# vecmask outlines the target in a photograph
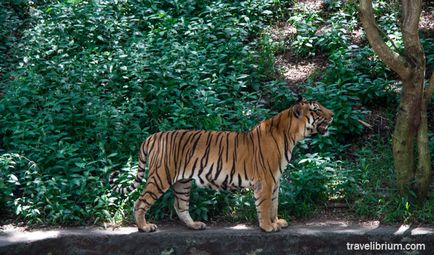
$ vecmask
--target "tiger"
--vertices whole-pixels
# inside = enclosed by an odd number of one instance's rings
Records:
[[[134,182],[127,188],[118,187],[113,180],[120,172],[114,171],[109,178],[111,188],[121,194],[128,194],[137,188],[144,178],[146,161],[148,160],[148,175],[146,184],[134,207],[134,215],[137,227],[140,232],[155,232],[158,226],[147,222],[145,216],[150,208],[171,186],[175,195],[174,208],[179,218],[188,228],[196,230],[206,229],[206,224],[200,221],[194,221],[190,215],[189,210],[190,191],[193,179],[197,186],[217,189],[253,188],[259,228],[266,232],[278,231],[288,226],[288,222],[278,217],[278,194],[281,176],[290,161],[293,149],[297,142],[312,134],[326,134],[334,113],[316,101],[309,101],[301,96],[291,107],[266,120],[261,122],[248,132],[213,131],[197,130],[178,130],[158,132],[150,136],[141,144],[138,159],[138,170]]]

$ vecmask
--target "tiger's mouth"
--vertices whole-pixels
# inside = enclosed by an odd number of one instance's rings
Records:
[[[329,121],[324,121],[318,125],[317,130],[317,131],[320,135],[324,135],[323,136],[328,134],[328,129],[329,125],[332,121],[332,119]]]
[[[328,129],[328,124],[324,124],[326,125],[319,125],[317,129],[318,133],[321,135],[325,135],[327,133]]]

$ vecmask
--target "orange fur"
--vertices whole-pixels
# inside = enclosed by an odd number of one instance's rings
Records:
[[[172,186],[175,194],[175,208],[181,220],[189,227],[193,229],[205,229],[205,224],[201,222],[194,222],[188,213],[189,205],[189,193],[191,186],[191,181],[195,180],[197,185],[218,189],[227,189],[249,187],[253,186],[260,227],[267,232],[276,231],[288,225],[286,221],[277,217],[277,205],[280,176],[290,160],[293,148],[298,141],[311,134],[325,132],[332,119],[333,113],[316,102],[311,102],[301,99],[294,106],[259,124],[250,131],[245,133],[218,131],[202,131],[180,130],[160,132],[152,135],[145,140],[140,147],[139,160],[139,169],[135,182],[128,188],[117,188],[118,192],[127,193],[135,189],[143,179],[146,159],[149,161],[149,171],[146,185],[140,197],[135,204],[135,216],[137,225],[140,231],[150,232],[156,230],[156,225],[147,223],[145,219],[145,213],[160,196]]]

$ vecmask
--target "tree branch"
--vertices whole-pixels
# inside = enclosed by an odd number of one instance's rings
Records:
[[[403,28],[402,26],[403,34],[407,33],[407,35],[417,36],[418,39],[419,23],[421,11],[421,0],[402,0],[403,23]]]
[[[397,53],[390,49],[385,43],[381,37],[375,21],[375,18],[373,13],[372,0],[360,0],[359,8],[361,21],[366,33],[369,42],[375,52],[382,60],[387,65],[394,71],[405,81],[410,75],[410,70],[409,65],[405,59]]]
[[[403,19],[402,28],[403,40],[405,47],[405,53],[407,61],[414,67],[420,67],[425,66],[424,57],[420,57],[424,55],[423,49],[420,43],[419,36],[419,22],[422,9],[421,6],[421,0],[402,0],[402,7]]]

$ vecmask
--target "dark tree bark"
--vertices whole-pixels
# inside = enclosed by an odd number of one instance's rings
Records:
[[[369,43],[378,56],[394,71],[400,76],[403,85],[401,93],[401,97],[396,117],[396,121],[393,136],[393,147],[394,163],[397,179],[397,186],[402,196],[409,196],[410,191],[414,191],[419,201],[423,201],[428,194],[431,178],[431,163],[428,142],[427,105],[430,101],[434,88],[434,74],[428,87],[424,89],[425,63],[425,56],[419,38],[419,21],[421,13],[421,0],[402,0],[402,30],[405,54],[401,55],[388,47],[380,35],[373,12],[372,0],[360,0],[359,8],[361,21],[366,33]]]

